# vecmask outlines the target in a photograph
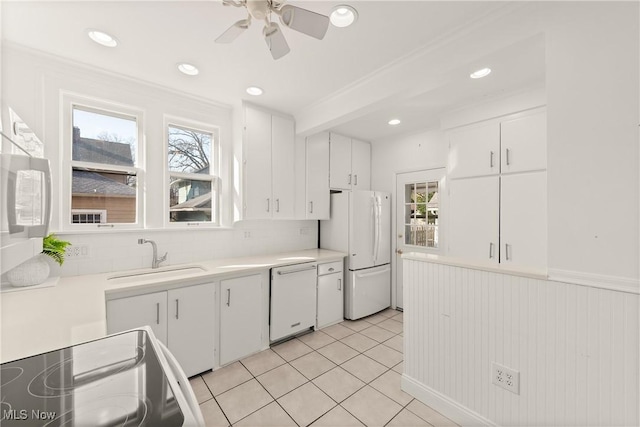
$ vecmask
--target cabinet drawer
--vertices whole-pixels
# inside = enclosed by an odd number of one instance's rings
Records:
[[[318,276],[340,272],[343,270],[343,261],[341,260],[342,261],[337,261],[329,263],[321,264],[318,265]]]

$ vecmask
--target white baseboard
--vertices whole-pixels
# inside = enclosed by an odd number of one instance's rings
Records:
[[[640,294],[640,280],[631,278],[603,275],[558,269],[550,269],[548,271],[548,280],[553,281],[599,288],[616,291],[625,292],[636,294]]]
[[[461,426],[477,427],[478,426],[496,426],[498,425],[457,402],[410,377],[403,373],[401,380],[401,386],[402,390],[439,412]]]

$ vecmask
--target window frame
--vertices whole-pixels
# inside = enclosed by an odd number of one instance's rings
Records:
[[[60,225],[62,230],[75,232],[84,231],[92,231],[104,229],[110,230],[143,229],[145,224],[145,202],[144,198],[145,178],[145,144],[144,137],[145,115],[143,110],[135,107],[111,101],[63,91],[61,95],[62,103],[62,115],[61,138],[63,145],[63,154],[61,160],[61,195],[61,212]],[[132,174],[136,176],[136,221],[131,223],[106,223],[80,224],[72,222],[72,186],[73,180],[72,176],[74,168],[104,171],[117,173]],[[89,112],[106,115],[118,118],[134,119],[137,127],[137,136],[136,147],[134,155],[135,163],[133,167],[80,161],[73,160],[73,111],[77,108]]]
[[[165,114],[163,122],[164,148],[164,171],[165,199],[163,203],[164,209],[163,215],[165,228],[218,228],[222,227],[221,216],[222,211],[221,202],[222,198],[221,191],[222,186],[220,174],[221,160],[220,138],[221,132],[220,127],[181,117]],[[194,173],[171,171],[168,164],[169,138],[169,127],[176,127],[212,135],[209,170],[208,175]],[[196,181],[211,182],[212,200],[212,217],[216,219],[209,222],[199,221],[187,221],[171,222],[170,215],[170,180],[171,176]]]

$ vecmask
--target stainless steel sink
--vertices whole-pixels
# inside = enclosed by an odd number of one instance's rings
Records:
[[[180,267],[167,267],[150,270],[136,271],[114,275],[107,278],[107,280],[120,280],[130,282],[152,280],[160,280],[177,277],[200,273],[207,271],[206,269],[200,266],[184,266]]]

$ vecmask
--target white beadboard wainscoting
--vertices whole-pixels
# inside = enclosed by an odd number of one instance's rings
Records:
[[[545,426],[639,426],[640,386],[639,294],[635,292],[625,292],[559,282],[522,275],[428,262],[404,256],[404,294],[405,358],[402,388],[462,425]],[[491,369],[492,361],[520,372],[520,391],[517,395],[492,384]]]

